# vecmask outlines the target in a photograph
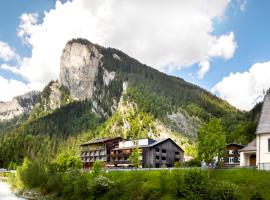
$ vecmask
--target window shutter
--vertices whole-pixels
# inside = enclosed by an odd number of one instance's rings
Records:
[[[268,140],[268,152],[270,152],[270,137]]]

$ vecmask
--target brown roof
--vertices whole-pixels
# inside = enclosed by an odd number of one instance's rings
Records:
[[[270,133],[270,93],[267,93],[265,96],[263,104],[260,118],[256,133],[256,134],[269,133]]]
[[[230,143],[226,145],[227,147],[231,145],[239,146],[240,147],[244,147],[244,145],[239,144],[235,143],[231,142],[233,143]]]
[[[84,143],[79,146],[83,146],[91,144],[102,143],[103,143],[113,140],[119,139],[123,139],[120,137],[116,137],[114,138],[104,138],[94,139]]]
[[[248,144],[242,149],[238,150],[241,152],[250,151],[256,151],[256,139],[253,140],[253,141]]]

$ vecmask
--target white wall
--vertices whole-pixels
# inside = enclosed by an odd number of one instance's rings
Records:
[[[148,145],[149,143],[149,139],[141,139],[138,141],[138,145]]]
[[[119,148],[128,147],[134,146],[134,142],[132,141],[121,141],[123,142],[119,142]]]
[[[268,152],[268,139],[270,139],[270,133],[266,134],[260,134],[256,136],[257,153],[256,158],[257,166],[258,164],[259,163],[270,163],[270,152]]]
[[[240,166],[246,166],[246,158],[244,154],[244,152],[240,152]]]

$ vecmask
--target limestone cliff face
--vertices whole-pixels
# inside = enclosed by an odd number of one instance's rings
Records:
[[[80,100],[88,99],[92,99],[94,91],[94,82],[96,77],[98,73],[99,67],[101,64],[100,60],[102,56],[95,46],[89,43],[88,45],[77,42],[68,42],[62,53],[60,64],[60,84],[66,87],[70,92],[71,97],[76,98]]]
[[[33,91],[20,96],[18,96],[13,98],[12,101],[6,102],[0,102],[0,121],[14,119],[12,118],[17,117],[24,114],[29,114],[36,103],[37,102],[38,92]]]
[[[93,106],[92,111],[106,117],[108,117],[114,112],[116,108],[120,98],[119,94],[121,94],[123,89],[122,87],[123,83],[119,80],[117,80],[117,75],[115,71],[111,71],[110,66],[103,64],[103,58],[109,56],[120,61],[120,57],[115,55],[103,55],[102,51],[106,52],[106,48],[101,47],[86,40],[82,39],[73,39],[67,43],[62,53],[60,64],[60,74],[59,81],[60,85],[67,89],[71,98],[75,100],[90,100]],[[112,87],[115,89],[112,93]],[[113,80],[114,81],[113,87],[112,85]],[[116,92],[118,96],[115,94]]]

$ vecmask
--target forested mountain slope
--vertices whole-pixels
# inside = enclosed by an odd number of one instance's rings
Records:
[[[225,101],[205,90],[182,79],[167,75],[139,62],[120,51],[115,49],[102,47],[83,39],[74,39],[68,42],[61,57],[60,75],[59,80],[51,81],[38,96],[37,101],[31,112],[30,116],[13,129],[5,129],[6,121],[0,123],[0,127],[4,133],[0,135],[0,160],[6,164],[10,162],[20,163],[24,156],[34,157],[48,155],[53,158],[56,152],[61,150],[61,146],[69,146],[78,149],[78,142],[94,137],[110,137],[119,135],[125,138],[152,137],[172,137],[188,151],[189,146],[194,144],[199,126],[210,118],[215,117],[221,118],[227,133],[227,140],[245,143],[249,141],[252,136],[252,132],[256,124],[256,109],[249,113],[245,113],[238,110]]]

